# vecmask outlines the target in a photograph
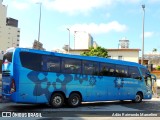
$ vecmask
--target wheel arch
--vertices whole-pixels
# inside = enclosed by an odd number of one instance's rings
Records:
[[[82,94],[78,91],[72,91],[69,95],[70,97],[71,94],[76,93],[80,95],[82,101]]]
[[[141,94],[142,96],[142,100],[144,97],[143,92],[141,91],[139,91],[135,94]]]
[[[62,94],[65,100],[66,98],[66,96],[64,92],[62,91],[56,91],[52,92],[52,93],[49,98],[50,101],[50,97],[51,98],[53,94],[58,93]]]

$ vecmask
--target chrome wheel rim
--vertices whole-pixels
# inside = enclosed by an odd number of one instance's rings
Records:
[[[136,95],[136,97],[135,101],[138,102],[141,100],[141,96],[140,95]]]
[[[77,105],[79,103],[79,99],[76,95],[75,98],[74,96],[71,102],[72,102],[72,105]]]
[[[56,107],[57,106],[61,105],[62,101],[62,98],[59,96],[55,96],[53,100],[53,103]]]

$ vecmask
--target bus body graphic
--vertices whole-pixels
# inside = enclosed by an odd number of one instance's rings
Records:
[[[73,107],[79,106],[81,102],[101,101],[114,100],[132,100],[135,102],[140,102],[144,99],[152,99],[152,83],[156,80],[155,76],[150,74],[146,67],[136,63],[124,61],[108,59],[107,58],[91,57],[64,54],[37,50],[20,48],[16,48],[8,51],[4,54],[2,70],[2,94],[3,98],[8,99],[14,102],[21,103],[48,103],[54,107],[60,107],[64,104],[67,104]]]

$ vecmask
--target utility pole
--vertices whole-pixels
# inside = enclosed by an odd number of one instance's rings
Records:
[[[67,29],[69,32],[69,41],[68,48],[68,52],[69,54],[70,46],[70,29],[68,27]]]
[[[142,28],[142,35],[143,33],[142,40],[142,52],[141,63],[143,66],[144,56],[144,28],[145,14],[145,5],[143,3],[142,7],[143,11],[143,15]]]
[[[40,5],[40,9],[39,13],[40,11],[39,20],[39,24],[38,37],[38,42],[37,46],[39,50],[39,48],[40,36],[41,24],[41,9],[42,3],[40,2],[41,3],[36,3]]]

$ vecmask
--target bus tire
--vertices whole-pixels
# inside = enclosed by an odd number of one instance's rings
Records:
[[[73,93],[69,96],[68,101],[68,105],[71,107],[76,107],[80,105],[81,103],[81,96],[77,93]]]
[[[64,103],[64,96],[60,93],[54,93],[51,97],[50,101],[50,105],[55,108],[60,108]]]
[[[137,93],[135,98],[136,99],[132,101],[135,103],[139,103],[142,102],[142,98],[143,100],[142,95],[141,93]]]

